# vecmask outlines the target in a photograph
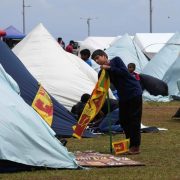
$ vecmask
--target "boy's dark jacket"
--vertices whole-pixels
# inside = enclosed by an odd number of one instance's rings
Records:
[[[136,80],[134,76],[130,74],[128,70],[123,61],[118,57],[116,57],[111,60],[110,59],[110,64],[111,68],[107,70],[110,76],[110,81],[115,87],[118,93],[119,99],[120,101],[124,101],[129,100],[134,97],[143,95],[142,94],[142,89],[140,83]]]

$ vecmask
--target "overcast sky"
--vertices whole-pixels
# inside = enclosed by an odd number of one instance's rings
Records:
[[[70,40],[83,40],[87,37],[88,33],[87,18],[93,18],[90,22],[90,36],[113,36],[122,35],[126,33],[133,35],[136,33],[149,32],[150,27],[149,14],[149,5],[150,0],[24,0],[26,6],[30,5],[32,7],[26,7],[25,10],[26,34],[30,32],[34,27],[40,23],[42,23],[49,32],[56,38],[60,35],[67,42]],[[152,16],[153,22],[152,24],[153,32],[175,32],[180,31],[180,0],[152,0],[153,11]],[[23,10],[22,5],[23,0],[0,0],[0,28],[4,29],[11,25],[12,25],[22,32],[23,30],[23,18],[22,14]]]

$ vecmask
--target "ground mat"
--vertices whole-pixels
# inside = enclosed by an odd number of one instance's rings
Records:
[[[79,152],[79,151],[75,153],[76,159],[76,160],[78,163],[80,165],[84,167],[113,167],[130,166],[140,166],[144,165],[143,163],[136,161],[130,159],[126,157],[115,156],[110,154],[104,154],[97,152]]]

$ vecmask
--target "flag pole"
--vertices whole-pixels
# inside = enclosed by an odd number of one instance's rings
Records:
[[[109,133],[110,147],[110,152],[112,155],[112,131],[111,122],[111,118],[108,119],[109,129]],[[108,109],[108,113],[110,113],[110,103],[109,96],[109,92],[107,92],[107,99]]]

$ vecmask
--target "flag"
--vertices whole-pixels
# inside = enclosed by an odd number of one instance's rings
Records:
[[[104,70],[102,70],[102,72],[98,81],[92,93],[90,98],[86,104],[80,117],[77,124],[74,127],[73,125],[73,129],[74,131],[73,136],[79,139],[81,139],[81,137],[88,124],[89,124],[98,113],[101,109],[105,101],[108,90],[110,86],[110,79],[108,73]]]
[[[129,151],[129,139],[124,139],[126,140],[122,140],[117,142],[113,142],[112,145],[114,149],[115,153],[115,154],[119,154]]]
[[[49,125],[50,126],[51,126],[53,118],[53,104],[51,100],[51,99],[45,89],[44,89],[40,84],[39,89],[33,101],[32,106],[37,112]]]

